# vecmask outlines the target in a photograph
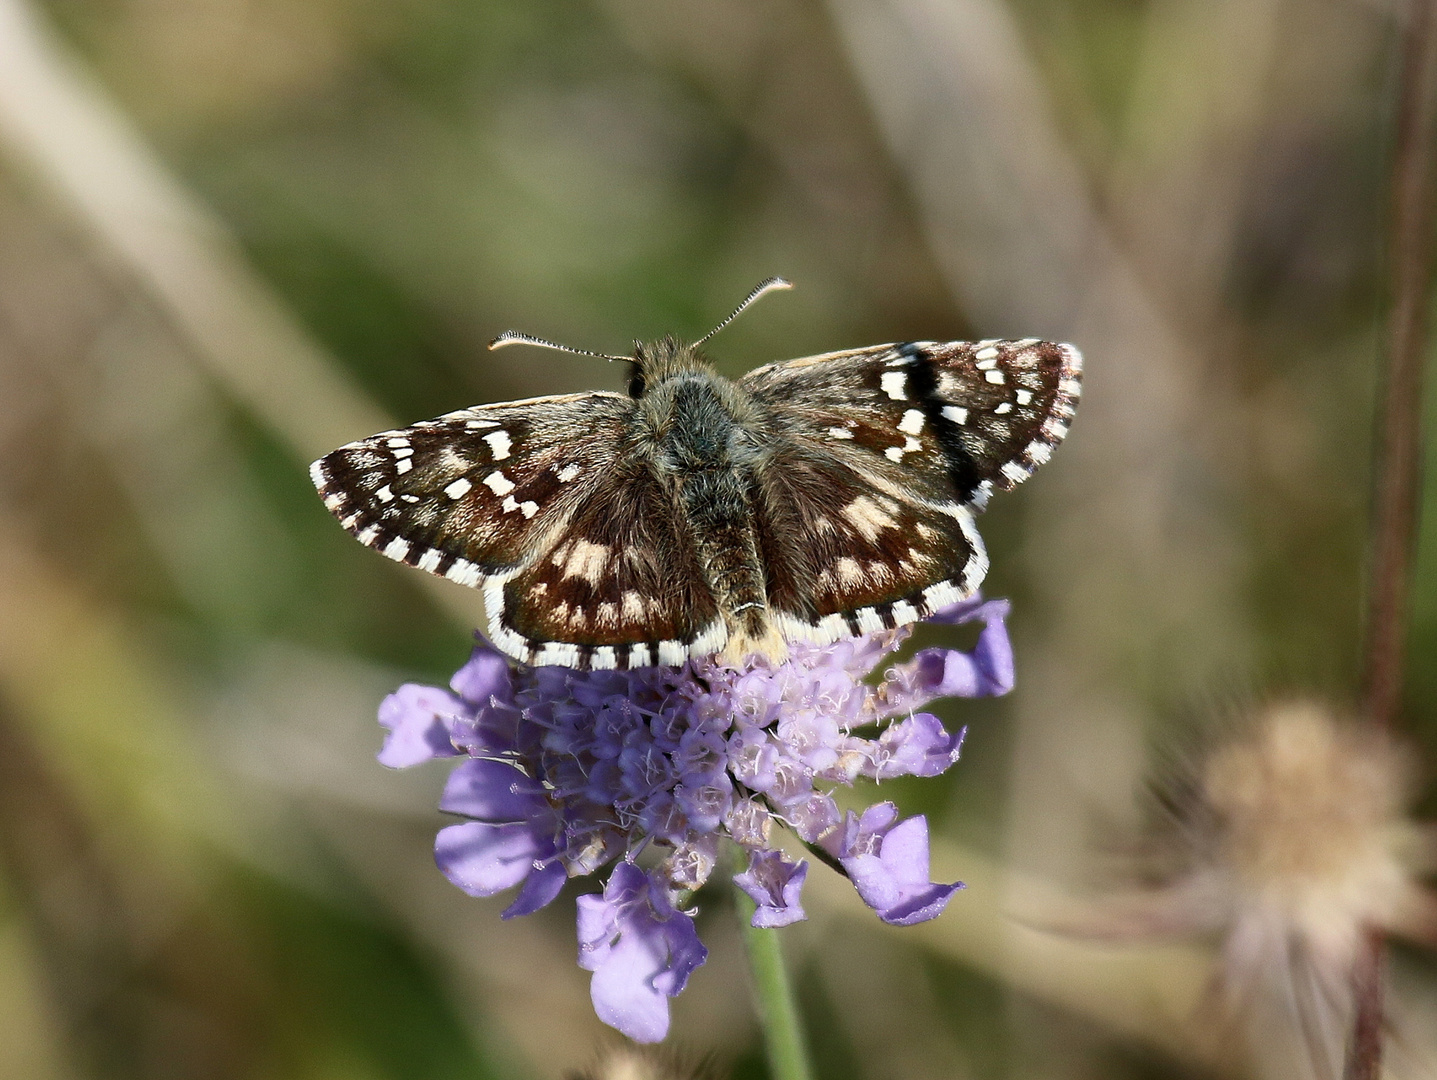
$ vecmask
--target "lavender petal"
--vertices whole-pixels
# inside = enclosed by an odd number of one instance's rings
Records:
[[[456,719],[468,711],[464,702],[440,688],[408,683],[384,699],[379,708],[378,722],[389,731],[377,760],[388,768],[404,768],[438,757],[452,757],[460,753],[452,743],[451,728]]]
[[[807,918],[800,902],[800,896],[808,866],[806,860],[795,865],[788,862],[780,852],[774,851],[752,852],[748,869],[734,877],[734,881],[757,905],[750,924],[757,928],[781,927]]]

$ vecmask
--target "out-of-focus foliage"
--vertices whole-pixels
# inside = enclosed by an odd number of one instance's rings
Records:
[[[510,326],[604,352],[664,333],[700,335],[765,275],[795,280],[714,340],[722,370],[876,341],[1040,334],[1078,342],[1090,373],[1074,433],[1051,466],[985,516],[994,594],[1013,596],[1019,692],[946,719],[971,724],[964,760],[938,785],[887,789],[943,837],[934,871],[974,883],[930,932],[908,933],[861,925],[816,881],[813,920],[786,933],[826,1078],[1177,1076],[1217,1059],[1147,1006],[1199,1000],[1203,968],[1187,953],[1122,967],[1032,937],[1005,954],[995,866],[1071,883],[1094,875],[1093,834],[1128,816],[1147,740],[1172,743],[1218,704],[1296,690],[1350,698],[1356,678],[1374,370],[1381,330],[1394,6],[1360,0],[392,0],[0,0],[0,48],[42,63],[0,75],[0,1076],[318,1080],[557,1077],[592,1060],[600,1034],[574,954],[572,897],[517,923],[446,885],[430,861],[440,771],[398,776],[374,765],[376,702],[406,676],[440,681],[468,651],[459,590],[380,559],[345,536],[312,494],[299,415],[344,438],[368,435],[361,413],[409,422],[478,401],[622,384],[623,373],[596,360],[483,345]],[[700,914],[714,956],[676,1005],[675,1039],[752,1077],[763,1075],[728,901],[715,893]],[[1427,512],[1420,550],[1407,724],[1418,743],[1437,743],[1437,528]],[[221,360],[232,311],[260,311],[259,383],[327,378],[346,392],[272,408]],[[50,80],[102,109],[104,139],[44,110]],[[139,214],[159,185],[197,211],[190,240]],[[1432,1003],[1434,966],[1415,956],[1398,965],[1407,1001]],[[190,251],[235,268],[219,293]],[[136,174],[114,145],[133,147],[158,168]],[[121,193],[109,204],[77,198],[84,184]],[[61,150],[84,165],[66,181]]]

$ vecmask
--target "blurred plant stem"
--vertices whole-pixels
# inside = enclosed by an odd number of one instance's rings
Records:
[[[734,892],[748,959],[755,1007],[763,1032],[771,1080],[812,1080],[813,1075],[801,1019],[783,957],[777,929],[756,929],[750,924],[756,908],[754,901],[736,885]]]
[[[1434,117],[1437,112],[1437,20],[1433,13],[1433,0],[1415,0],[1405,25],[1393,164],[1389,251],[1391,274],[1386,366],[1377,440],[1370,577],[1364,671],[1365,712],[1373,724],[1391,728],[1400,708],[1406,644],[1407,613],[1420,490],[1423,368],[1426,354],[1426,324],[1432,273]]]
[[[1434,114],[1437,110],[1437,24],[1433,0],[1413,0],[1403,22],[1392,182],[1389,253],[1392,276],[1386,359],[1374,474],[1372,548],[1364,662],[1364,705],[1369,724],[1386,731],[1394,727],[1401,705],[1413,556],[1421,490],[1423,368],[1426,354],[1426,318],[1431,286],[1434,182]],[[1371,933],[1353,971],[1357,1009],[1345,1072],[1347,1080],[1374,1080],[1381,1072],[1384,950],[1381,936]]]

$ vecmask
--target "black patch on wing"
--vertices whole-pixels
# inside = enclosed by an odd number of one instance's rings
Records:
[[[760,368],[743,377],[740,385],[770,414],[772,436],[797,441],[842,460],[887,494],[941,505],[972,503],[980,510],[992,488],[1010,489],[1043,463],[1066,433],[1080,389],[1081,357],[1071,346],[1027,340],[968,343],[902,343],[800,359]]]
[[[942,413],[946,402],[938,393],[938,371],[930,353],[917,343],[905,343],[897,347],[897,353],[913,358],[916,362],[902,369],[907,375],[913,395],[925,416],[925,427],[932,431],[940,447],[950,480],[960,502],[967,502],[983,478],[977,461],[964,440],[962,428]]]

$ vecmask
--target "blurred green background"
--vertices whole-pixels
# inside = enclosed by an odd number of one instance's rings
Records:
[[[1215,710],[1292,691],[1350,701],[1356,682],[1375,364],[1380,348],[1397,4],[1357,0],[0,0],[0,1077],[420,1080],[562,1076],[604,1040],[574,956],[572,889],[547,912],[512,923],[447,884],[431,863],[442,766],[395,774],[375,765],[377,701],[406,677],[442,682],[467,654],[478,596],[381,559],[341,532],[309,487],[307,462],[342,442],[476,402],[622,384],[622,372],[597,360],[484,345],[509,327],[606,352],[664,333],[699,336],[770,273],[796,282],[724,331],[712,348],[727,375],[776,359],[893,340],[1041,336],[1077,342],[1088,359],[1084,406],[1054,464],[986,514],[991,594],[1013,597],[1019,690],[1001,702],[954,705],[944,718],[971,726],[964,760],[943,779],[885,789],[936,828],[935,875],[971,883],[936,924],[908,931],[880,927],[821,866],[810,875],[811,921],[785,932],[825,1079],[1194,1077],[1222,1067],[1201,1031],[1206,956],[1198,947],[1107,949],[1064,942],[1006,923],[1000,912],[1048,883],[1076,887],[1095,874],[1094,840],[1130,824],[1150,745],[1181,740]],[[716,895],[700,916],[712,956],[675,1007],[674,1042],[762,1077],[733,917]],[[1423,530],[1407,717],[1414,741],[1437,746],[1437,529]],[[1402,1009],[1437,1016],[1437,969],[1404,953],[1396,965]]]

